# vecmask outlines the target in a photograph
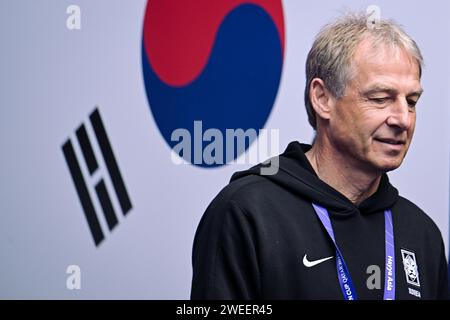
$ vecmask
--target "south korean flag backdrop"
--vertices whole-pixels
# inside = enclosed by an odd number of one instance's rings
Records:
[[[283,150],[290,141],[312,142],[313,134],[304,109],[305,61],[315,35],[323,25],[347,10],[365,12],[371,1],[341,0],[300,1],[296,0],[133,0],[126,3],[118,0],[7,1],[0,1],[0,38],[2,42],[0,61],[0,151],[0,299],[188,299],[192,274],[191,255],[195,230],[207,205],[228,181],[233,172],[252,166],[244,159],[259,146],[256,140],[273,131],[278,133],[276,147],[267,151],[267,157]],[[422,84],[425,91],[417,107],[417,124],[414,139],[403,165],[388,175],[401,194],[421,207],[439,226],[448,251],[450,122],[450,3],[446,1],[385,1],[376,2],[382,17],[393,18],[418,42],[425,59]],[[254,142],[227,154],[226,146],[209,153],[207,147],[215,139],[226,139],[227,129],[255,130]],[[177,155],[172,152],[182,138],[190,138],[191,145]],[[225,163],[242,159],[243,165]]]

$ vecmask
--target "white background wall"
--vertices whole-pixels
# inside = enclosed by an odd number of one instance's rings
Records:
[[[143,84],[141,62],[141,35],[146,0],[126,1],[15,1],[0,1],[0,151],[0,298],[58,298],[188,299],[190,290],[192,241],[199,219],[210,201],[227,182],[234,171],[241,170],[246,166],[226,166],[216,169],[202,169],[189,165],[176,166],[171,162],[169,149],[158,131],[150,112]],[[447,18],[450,3],[445,1],[311,1],[285,0],[286,51],[280,89],[266,128],[280,128],[281,151],[292,140],[310,142],[312,137],[304,109],[303,98],[305,58],[314,36],[322,25],[346,9],[363,10],[372,3],[381,7],[383,16],[391,17],[403,24],[422,49],[426,65],[422,82],[425,92],[417,108],[418,116],[415,138],[403,166],[389,176],[402,195],[412,200],[428,213],[439,226],[448,248],[449,142],[450,22]],[[134,207],[125,219],[119,214],[119,225],[97,249],[94,244],[61,150],[61,145],[87,117],[97,104],[98,105]],[[80,5],[82,12],[82,30],[70,31],[66,28],[66,7],[71,4]],[[66,290],[66,267],[72,263],[81,267],[82,290]]]

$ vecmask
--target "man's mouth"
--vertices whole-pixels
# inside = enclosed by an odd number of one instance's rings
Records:
[[[387,138],[375,138],[375,140],[380,142],[392,145],[402,145],[406,144],[406,140],[399,139]]]

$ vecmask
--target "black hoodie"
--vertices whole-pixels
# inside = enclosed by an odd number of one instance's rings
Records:
[[[398,190],[390,184],[387,175],[383,174],[378,190],[370,197],[357,206],[340,193],[318,178],[304,153],[312,147],[293,141],[279,158],[279,171],[274,175],[260,175],[261,165],[234,174],[229,185],[224,188],[208,207],[201,220],[195,236],[193,251],[193,274],[191,299],[344,299],[337,276],[334,246],[310,203],[314,202],[328,209],[336,240],[347,265],[359,299],[382,299],[384,286],[385,246],[384,209],[392,209],[395,249],[396,299],[428,299],[448,299],[448,276],[443,241],[439,230],[433,221],[418,207],[398,194]],[[417,265],[418,279],[415,284],[408,283],[403,261],[402,249],[413,254]],[[309,262],[328,257],[334,257],[312,267],[306,267],[303,261],[306,254]],[[376,283],[376,268],[368,266],[379,266],[379,289],[373,287]]]

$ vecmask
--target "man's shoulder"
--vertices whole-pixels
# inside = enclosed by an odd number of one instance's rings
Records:
[[[256,175],[248,175],[232,181],[219,192],[209,205],[207,211],[209,215],[214,215],[218,214],[221,216],[227,212],[235,212],[235,209],[247,214],[253,214],[259,212],[264,209],[266,203],[273,201],[276,201],[278,192],[285,192],[272,181],[262,176]]]
[[[398,212],[399,219],[403,221],[409,225],[413,229],[417,228],[421,230],[425,231],[430,234],[431,233],[437,236],[441,237],[440,229],[429,215],[417,205],[411,201],[406,198],[399,196],[397,203],[393,209]],[[393,212],[394,216],[397,213]]]
[[[265,178],[255,175],[249,175],[236,180],[232,181],[222,189],[210,203],[206,209],[202,217],[197,233],[201,230],[205,230],[205,225],[208,225],[213,228],[218,232],[223,229],[222,226],[228,222],[232,221],[233,224],[239,224],[248,219],[248,216],[253,214],[255,208],[259,208],[259,201],[254,201],[262,191],[260,191],[260,187],[268,183]]]
[[[411,218],[415,219],[419,219],[425,222],[429,223],[433,222],[429,216],[417,205],[408,199],[404,197],[399,195],[398,198],[396,205],[395,203],[395,208],[397,208],[400,212],[404,214],[408,214]]]
[[[249,198],[261,196],[265,194],[268,189],[273,189],[275,186],[275,184],[269,180],[261,176],[257,175],[249,175],[232,181],[220,191],[216,198],[219,198],[228,201],[232,201],[238,203],[246,202]]]

